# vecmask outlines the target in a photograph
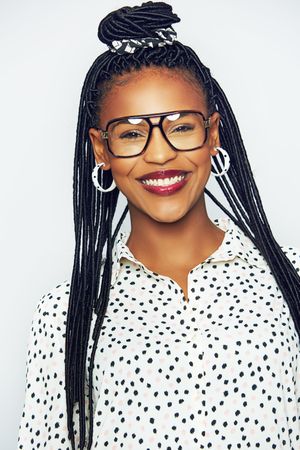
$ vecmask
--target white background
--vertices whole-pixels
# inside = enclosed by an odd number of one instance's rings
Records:
[[[1,298],[1,380],[1,449],[15,450],[24,394],[26,346],[33,312],[40,297],[71,274],[74,250],[72,196],[73,157],[79,98],[84,77],[95,58],[107,48],[97,38],[98,22],[110,11],[126,5],[135,5],[137,1],[77,0],[26,1],[2,0],[0,5],[1,59],[1,165],[1,268],[3,292]],[[180,40],[194,49],[223,88],[237,117],[265,210],[275,237],[283,245],[290,244],[300,248],[299,219],[299,164],[300,160],[299,127],[300,88],[299,41],[300,2],[296,0],[232,0],[196,1],[168,0],[182,21],[174,26]],[[219,209],[208,204],[210,216],[217,217],[224,214]],[[122,206],[119,210],[123,210],[125,204],[121,194]],[[124,228],[130,227],[128,217]]]

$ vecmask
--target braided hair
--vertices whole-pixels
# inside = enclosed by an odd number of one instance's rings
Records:
[[[254,243],[266,260],[289,307],[298,334],[300,335],[300,276],[275,239],[270,228],[251,169],[235,116],[222,89],[192,49],[177,40],[170,45],[137,48],[134,53],[119,53],[108,50],[96,58],[85,78],[80,100],[75,149],[73,186],[74,220],[76,244],[71,282],[66,331],[65,379],[69,438],[75,450],[75,435],[73,418],[74,407],[78,402],[79,424],[79,449],[91,449],[93,430],[93,410],[92,381],[94,358],[101,329],[109,299],[112,268],[112,250],[117,235],[128,211],[127,204],[114,231],[112,225],[119,194],[118,188],[104,194],[94,188],[91,175],[95,162],[92,146],[88,132],[89,128],[98,126],[102,100],[113,85],[118,76],[148,66],[165,67],[187,77],[201,89],[205,96],[209,114],[217,110],[220,115],[220,144],[229,152],[231,164],[226,177],[216,177],[217,181],[231,208],[231,213],[205,188],[204,192]],[[110,13],[99,23],[98,36],[101,41],[111,47],[113,40],[157,37],[155,30],[168,27],[181,20],[165,2],[149,1],[134,7],[124,7]],[[99,175],[101,185],[106,189],[112,182],[111,170],[106,170]],[[92,336],[91,356],[87,355],[90,336]],[[96,319],[92,330],[91,324],[94,312]]]

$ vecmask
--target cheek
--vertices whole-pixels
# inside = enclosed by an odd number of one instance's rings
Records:
[[[113,177],[115,180],[117,184],[122,185],[126,180],[130,173],[134,168],[135,164],[133,160],[135,158],[132,158],[132,162],[129,157],[128,160],[119,158],[111,162],[111,169]]]
[[[195,166],[196,170],[202,171],[207,169],[207,168],[211,166],[211,157],[210,153],[208,149],[203,148],[195,151],[191,151],[190,154],[187,155],[187,159]]]

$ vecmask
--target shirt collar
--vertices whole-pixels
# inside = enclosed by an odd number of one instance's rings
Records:
[[[222,261],[224,262],[232,260],[235,258],[240,258],[249,264],[261,269],[265,269],[267,265],[266,261],[263,257],[258,249],[251,240],[229,217],[225,216],[220,218],[216,218],[212,220],[215,224],[225,232],[224,238],[220,246],[216,249],[214,253],[207,258],[202,264],[209,264]],[[120,231],[116,238],[112,252],[112,262],[113,260],[111,285],[114,285],[118,277],[120,269],[120,263],[122,257],[144,267],[148,271],[149,271],[140,261],[136,259],[126,244],[130,234],[130,231]]]

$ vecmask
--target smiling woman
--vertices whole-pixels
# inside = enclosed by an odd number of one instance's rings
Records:
[[[215,226],[210,226],[207,234],[199,238],[197,225],[201,220],[203,228],[204,217],[200,212],[205,210],[203,191],[209,177],[211,168],[210,156],[217,153],[214,147],[219,144],[218,129],[219,113],[215,112],[208,117],[207,106],[202,90],[196,91],[189,81],[174,70],[160,67],[144,67],[132,74],[125,84],[112,89],[103,101],[101,108],[103,112],[100,116],[100,128],[107,129],[107,140],[101,139],[98,128],[91,128],[89,131],[97,162],[105,162],[105,168],[113,173],[114,182],[127,198],[130,205],[130,215],[132,231],[128,245],[140,248],[135,237],[146,225],[149,248],[145,256],[150,264],[152,258],[157,261],[157,250],[166,255],[166,247],[170,247],[167,252],[170,262],[176,260],[179,267],[189,265],[203,253],[204,242],[209,254],[217,245],[215,234],[220,238],[220,234]],[[178,243],[178,227],[184,226],[180,223],[173,225],[189,212],[189,221],[197,226],[190,228],[194,234],[184,232]],[[187,176],[182,180],[178,180],[170,186],[159,186],[158,179],[170,177],[165,170],[172,170],[174,177],[183,171]],[[148,123],[145,118],[139,125],[130,123],[134,117],[145,114],[148,107]],[[163,227],[167,235],[161,244],[161,223],[169,222],[173,224],[168,231]],[[192,241],[198,245],[193,245],[189,254],[184,250]],[[148,184],[141,183],[141,178],[150,177]],[[206,217],[205,221],[206,227],[210,223],[205,212]],[[179,116],[170,113],[180,110]],[[144,240],[141,235],[138,240]],[[172,245],[177,240],[177,246]],[[122,81],[122,74],[118,80]],[[207,132],[209,121],[209,135]],[[179,251],[178,245],[183,248]],[[176,196],[171,194],[177,192]]]
[[[58,449],[195,449],[274,448],[296,449],[300,439],[300,365],[299,350],[300,316],[300,250],[292,247],[283,248],[275,240],[267,220],[234,115],[223,91],[192,49],[178,41],[172,25],[180,20],[167,3],[150,1],[135,7],[125,7],[111,13],[99,23],[99,38],[110,48],[95,60],[85,79],[80,102],[74,165],[74,210],[76,245],[72,279],[62,282],[40,300],[33,322],[27,362],[27,389],[19,436],[19,449],[53,448]],[[229,211],[205,188],[212,173],[231,207]],[[227,216],[213,220],[207,215],[205,194],[209,196]],[[115,229],[112,224],[120,191],[127,198],[127,205]],[[120,228],[129,210],[131,232],[121,232]]]

